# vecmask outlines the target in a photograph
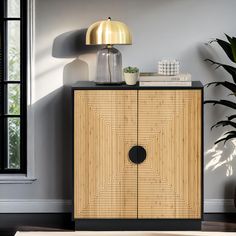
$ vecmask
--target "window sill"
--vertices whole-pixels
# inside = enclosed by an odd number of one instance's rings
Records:
[[[0,184],[30,184],[37,180],[35,177],[23,175],[18,175],[20,174],[13,175],[1,174],[0,177]]]

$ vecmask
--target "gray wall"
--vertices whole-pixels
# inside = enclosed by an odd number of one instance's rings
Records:
[[[203,60],[208,57],[223,61],[228,61],[222,51],[214,44],[210,47],[204,44],[211,39],[217,37],[224,37],[224,32],[230,35],[236,35],[236,16],[235,12],[236,6],[236,0],[223,1],[219,0],[125,0],[114,1],[108,0],[36,0],[35,27],[36,31],[35,54],[36,58],[34,88],[32,92],[33,106],[35,113],[35,145],[36,173],[37,181],[29,185],[11,184],[0,185],[0,198],[5,199],[9,198],[16,199],[70,199],[70,189],[69,185],[71,173],[70,168],[69,129],[69,106],[68,91],[64,85],[68,85],[80,79],[93,79],[95,75],[96,56],[93,48],[87,48],[83,46],[84,29],[88,27],[93,22],[110,16],[126,23],[132,31],[134,45],[119,47],[123,56],[123,66],[133,65],[139,67],[143,71],[155,71],[158,60],[164,58],[176,58],[180,60],[182,71],[191,73],[194,80],[201,80],[203,84],[216,80],[223,80],[229,76],[221,69],[214,71],[212,67]],[[231,142],[224,147],[220,145],[214,148],[214,141],[222,134],[223,130],[216,130],[210,131],[210,126],[228,114],[228,110],[223,108],[207,106],[205,110],[205,153],[205,166],[209,167],[205,171],[205,199],[233,199],[233,191],[235,184],[235,145]],[[225,90],[219,88],[205,90],[205,98],[217,98],[226,96]]]

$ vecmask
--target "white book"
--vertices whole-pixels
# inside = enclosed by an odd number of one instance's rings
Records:
[[[140,73],[139,80],[140,81],[171,81],[177,81],[175,82],[182,81],[191,81],[191,74],[188,73],[176,75],[174,76],[170,76],[160,75],[157,73]]]
[[[139,86],[147,87],[150,86],[155,86],[159,87],[157,86],[164,87],[174,87],[172,86],[181,87],[187,87],[192,86],[192,82],[190,81],[181,82],[179,81],[175,82],[175,81],[170,82],[166,81],[162,82],[157,81],[151,82],[146,81],[144,82],[145,81],[140,81],[139,84]]]

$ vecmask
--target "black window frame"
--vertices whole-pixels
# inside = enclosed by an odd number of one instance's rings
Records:
[[[27,0],[20,0],[20,17],[7,17],[7,0],[0,0],[0,32],[1,36],[0,43],[0,47],[2,50],[0,63],[0,102],[0,122],[0,174],[26,174],[27,170]],[[7,81],[7,40],[7,21],[20,21],[20,81]],[[7,155],[7,150],[8,146],[7,141],[7,119],[10,118],[16,118],[16,117],[20,119],[20,169],[7,169],[7,162],[8,160]],[[5,107],[7,103],[7,88],[6,90],[8,84],[20,84],[20,115],[11,115],[5,113],[6,109]]]

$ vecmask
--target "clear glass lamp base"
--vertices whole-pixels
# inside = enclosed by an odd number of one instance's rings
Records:
[[[97,84],[120,84],[123,82],[122,79],[122,56],[119,50],[116,49],[110,46],[108,46],[98,51],[97,56],[97,76],[95,80],[96,85]]]

